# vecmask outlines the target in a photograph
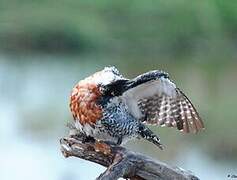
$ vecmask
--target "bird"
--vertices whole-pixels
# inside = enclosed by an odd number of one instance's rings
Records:
[[[182,92],[170,78],[169,74],[163,71],[157,70],[153,70],[142,74],[132,79],[125,78],[114,66],[109,66],[78,82],[73,88],[70,95],[70,108],[74,121],[74,125],[78,131],[86,135],[86,137],[96,139],[94,140],[105,142],[110,142],[117,145],[121,145],[131,139],[145,139],[162,149],[164,145],[160,143],[160,137],[153,132],[149,127],[149,125],[172,127],[189,134],[191,132],[196,133],[203,129],[204,129],[204,124],[199,114],[194,106],[187,96]]]

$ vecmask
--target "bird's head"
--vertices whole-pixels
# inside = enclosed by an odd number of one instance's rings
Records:
[[[124,79],[124,78],[120,73],[114,66],[109,66],[111,67],[106,67],[102,70],[98,72],[97,72],[91,76],[91,80],[99,86],[106,86],[119,80]]]
[[[113,96],[120,95],[120,93],[124,87],[125,82],[129,81],[128,80],[122,76],[118,70],[118,69],[113,66],[109,66],[111,67],[106,67],[102,70],[97,72],[91,76],[90,76],[83,81],[85,81],[90,84],[95,84],[99,91],[102,96]]]
[[[119,72],[115,67],[105,67],[104,69],[80,81],[79,82],[73,89],[70,98],[70,107],[74,117],[74,119],[77,119],[81,121],[81,124],[88,122],[90,123],[94,122],[101,117],[102,113],[101,107],[98,103],[102,98],[100,97],[112,96],[114,95],[114,91],[117,91],[117,86],[114,90],[114,84],[117,84],[117,82],[124,81],[126,80]]]

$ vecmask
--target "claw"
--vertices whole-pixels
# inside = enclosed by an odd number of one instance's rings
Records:
[[[83,136],[83,140],[82,141],[83,143],[90,142],[95,142],[95,139],[93,137],[89,136]]]

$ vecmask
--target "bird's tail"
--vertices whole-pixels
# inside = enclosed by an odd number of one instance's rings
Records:
[[[152,132],[149,128],[142,124],[140,124],[139,129],[139,135],[143,138],[149,141],[150,142],[151,142],[157,146],[161,149],[163,150],[163,146],[160,142],[160,138]]]

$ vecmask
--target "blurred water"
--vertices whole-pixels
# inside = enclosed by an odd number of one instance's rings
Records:
[[[95,60],[89,61],[61,61],[58,58],[46,57],[42,60],[38,57],[29,57],[25,59],[18,57],[12,57],[0,56],[0,124],[0,180],[29,179],[39,180],[46,179],[54,180],[94,179],[105,169],[98,165],[74,158],[65,159],[61,154],[59,144],[59,138],[66,134],[65,125],[67,121],[71,119],[68,107],[68,95],[73,85],[80,79],[99,68],[104,64],[98,66]],[[195,146],[188,147],[178,150],[173,147],[176,152],[175,157],[167,158],[167,162],[184,168],[193,171],[196,175],[202,179],[227,179],[227,174],[236,173],[237,162],[224,161],[215,161],[209,157],[202,149]],[[139,150],[136,146],[130,146],[138,151],[144,151],[143,147]],[[164,150],[163,154],[169,156]]]

